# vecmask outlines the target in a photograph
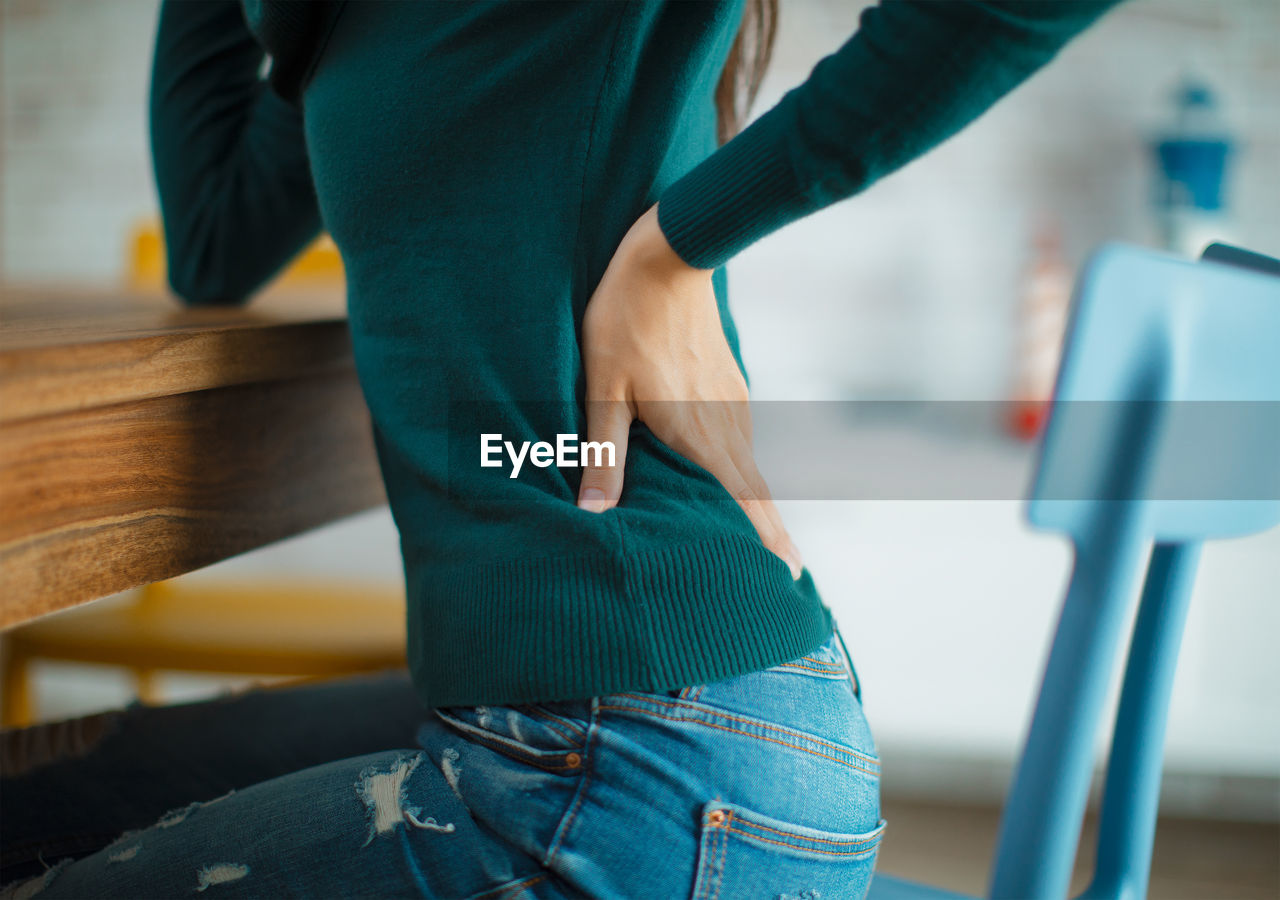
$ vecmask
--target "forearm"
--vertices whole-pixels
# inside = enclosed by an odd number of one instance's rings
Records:
[[[888,0],[863,12],[859,29],[840,49],[819,61],[807,79],[727,144],[665,191],[659,202],[660,224],[672,247],[691,266],[714,268],[754,241],[792,221],[860,191],[950,137],[1041,67],[1067,42],[1119,0],[1037,0],[1033,2],[969,2],[965,0]]]
[[[150,135],[155,177],[164,225],[170,285],[183,299],[192,304],[240,303],[318,234],[321,225],[306,154],[300,112],[268,90],[259,73],[265,55],[245,25],[237,0],[168,0],[161,9],[152,74],[150,102]]]

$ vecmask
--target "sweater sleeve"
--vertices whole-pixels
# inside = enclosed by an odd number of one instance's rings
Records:
[[[170,287],[189,305],[242,303],[319,233],[321,222],[307,157],[300,111],[269,90],[260,72],[266,54],[248,29],[239,0],[164,0],[160,12],[150,87],[150,135],[154,174],[162,213]]]
[[[665,190],[658,200],[658,223],[672,247],[685,262],[701,269],[715,268],[752,243],[791,222],[856,193],[953,135],[1047,62],[1068,41],[1120,0],[884,0],[862,13],[858,30],[836,51],[820,60],[803,83],[786,93],[779,102]]]

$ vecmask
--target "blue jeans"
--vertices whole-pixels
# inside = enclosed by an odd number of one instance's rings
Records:
[[[37,729],[5,734],[6,756],[28,755],[26,773],[6,772],[0,787],[6,879],[39,897],[173,897],[205,892],[214,897],[646,898],[839,900],[864,896],[885,824],[880,818],[878,755],[837,632],[811,654],[747,675],[665,692],[624,692],[577,700],[513,706],[421,707],[403,671],[247,692],[210,701],[162,707],[131,706],[76,731],[83,746],[49,750]]]

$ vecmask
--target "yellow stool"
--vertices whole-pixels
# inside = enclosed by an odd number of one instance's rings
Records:
[[[344,279],[344,269],[338,249],[328,234],[322,234],[272,282],[272,286],[303,287],[311,285],[341,285]],[[128,270],[128,283],[130,287],[151,291],[166,289],[166,273],[163,235],[158,223],[148,222],[136,228],[132,237]]]
[[[29,724],[37,718],[30,688],[30,667],[34,661],[45,660],[116,666],[132,671],[140,700],[150,703],[164,702],[155,676],[162,670],[319,678],[405,666],[404,597],[397,587],[370,588],[290,579],[289,583],[237,582],[219,580],[217,584],[184,583],[182,578],[151,584],[117,600],[104,600],[28,623],[5,633],[4,726],[13,728]]]

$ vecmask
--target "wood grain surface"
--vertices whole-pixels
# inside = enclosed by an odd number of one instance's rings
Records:
[[[114,294],[90,295],[0,286],[0,423],[116,402],[301,375],[353,365],[341,294],[319,290],[309,294],[275,291],[242,308],[185,308],[160,294]]]
[[[112,593],[188,571],[385,503],[368,414],[356,377],[342,308],[331,298],[274,297],[246,309],[183,309],[165,298],[122,296],[79,297],[55,292],[5,292],[0,312],[0,628]]]

